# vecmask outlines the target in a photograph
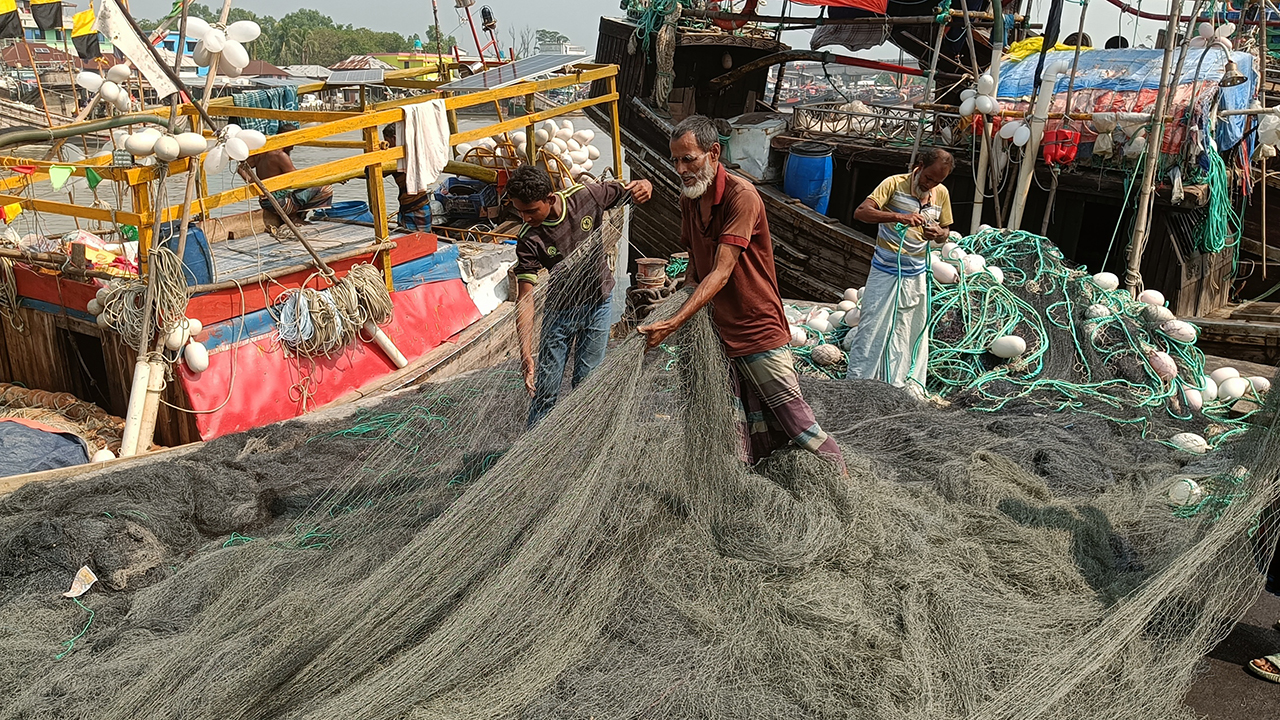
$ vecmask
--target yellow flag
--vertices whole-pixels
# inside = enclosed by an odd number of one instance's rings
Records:
[[[72,37],[77,37],[97,32],[95,27],[96,19],[92,5],[87,10],[77,13],[73,17],[73,24]],[[0,9],[5,2],[13,2],[13,0],[0,0]]]
[[[5,223],[11,223],[22,211],[22,207],[20,203],[13,203],[4,206],[2,210]],[[0,0],[1,3],[4,0]]]
[[[0,0],[0,16],[17,10],[16,0]]]

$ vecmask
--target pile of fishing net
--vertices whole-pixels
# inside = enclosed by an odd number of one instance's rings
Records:
[[[928,390],[965,407],[994,412],[1016,403],[1032,403],[1051,410],[1073,409],[1163,433],[1163,440],[1184,432],[1199,434],[1210,447],[1244,431],[1246,424],[1233,409],[1242,399],[1256,408],[1270,384],[1267,378],[1237,381],[1222,395],[1206,373],[1204,355],[1195,346],[1196,328],[1174,317],[1157,293],[1144,293],[1142,302],[1106,281],[1116,279],[1070,266],[1048,239],[1027,232],[989,229],[933,250],[928,355]],[[796,354],[801,371],[843,378],[846,356],[816,351],[822,343],[847,347],[854,334],[844,316],[825,333],[815,332],[812,308],[787,308],[793,321],[803,321]],[[849,308],[848,317],[857,318],[858,310]],[[1012,355],[1001,344],[1011,341]]]
[[[74,481],[32,484],[0,500],[0,718],[643,718],[1048,718],[1150,720],[1194,717],[1181,702],[1198,662],[1254,600],[1262,586],[1259,564],[1276,539],[1257,523],[1275,497],[1280,459],[1269,428],[1260,426],[1202,456],[1180,452],[1097,413],[1013,401],[992,412],[928,404],[885,384],[804,377],[801,387],[849,462],[849,478],[807,452],[788,448],[753,469],[742,465],[726,364],[710,319],[702,312],[659,353],[634,335],[611,346],[606,362],[531,432],[523,432],[528,398],[516,363],[470,372],[342,417],[281,425],[215,441],[187,454]],[[1181,514],[1167,502],[1171,484],[1234,472],[1233,495],[1211,512]],[[60,596],[81,564],[103,579],[75,601]],[[653,316],[668,316],[687,295],[679,292]]]

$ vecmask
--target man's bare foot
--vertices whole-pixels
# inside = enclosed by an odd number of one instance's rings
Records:
[[[1252,660],[1247,667],[1254,674],[1266,680],[1273,682],[1280,683],[1280,655],[1271,655]]]

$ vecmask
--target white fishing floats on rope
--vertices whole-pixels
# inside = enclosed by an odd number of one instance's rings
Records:
[[[188,17],[186,35],[198,40],[191,56],[200,67],[209,67],[218,55],[225,64],[221,69],[226,74],[232,77],[237,77],[250,61],[249,55],[243,44],[257,39],[261,33],[260,27],[255,21],[243,20],[232,23],[224,28],[216,27],[199,18]]]
[[[94,101],[99,98],[122,111],[127,111],[131,104],[131,98],[125,86],[133,74],[128,65],[120,64],[110,68],[105,77],[89,71],[81,71],[75,78],[76,85],[95,95]]]
[[[214,146],[210,148],[205,158],[204,165],[206,172],[220,173],[228,161],[242,162],[248,158],[251,152],[264,146],[267,138],[262,132],[250,129],[246,130],[233,123],[228,123],[217,135]]]
[[[1209,22],[1201,22],[1198,28],[1198,35],[1190,41],[1189,46],[1195,48],[1206,48],[1215,44],[1221,45],[1229,52],[1233,47],[1230,37],[1236,31],[1236,24],[1228,22],[1216,28]]]
[[[996,82],[990,74],[983,74],[977,79],[976,88],[967,89],[961,92],[960,114],[965,117],[970,117],[976,113],[987,116],[998,115],[1001,111],[1001,105],[996,98]]]

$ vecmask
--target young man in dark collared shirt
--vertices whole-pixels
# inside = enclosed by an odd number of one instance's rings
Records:
[[[604,212],[630,199],[643,204],[650,198],[652,186],[645,180],[624,183],[618,181],[582,184],[555,193],[548,173],[536,166],[523,166],[513,172],[505,191],[525,224],[518,230],[516,275],[518,283],[517,326],[526,387],[533,399],[527,424],[530,428],[551,410],[559,396],[569,351],[573,350],[575,359],[572,382],[574,388],[602,363],[609,335],[610,299],[614,286],[613,268],[597,232]],[[545,303],[536,363],[533,348],[533,332],[536,308],[532,297],[542,268],[549,270],[555,282]]]

